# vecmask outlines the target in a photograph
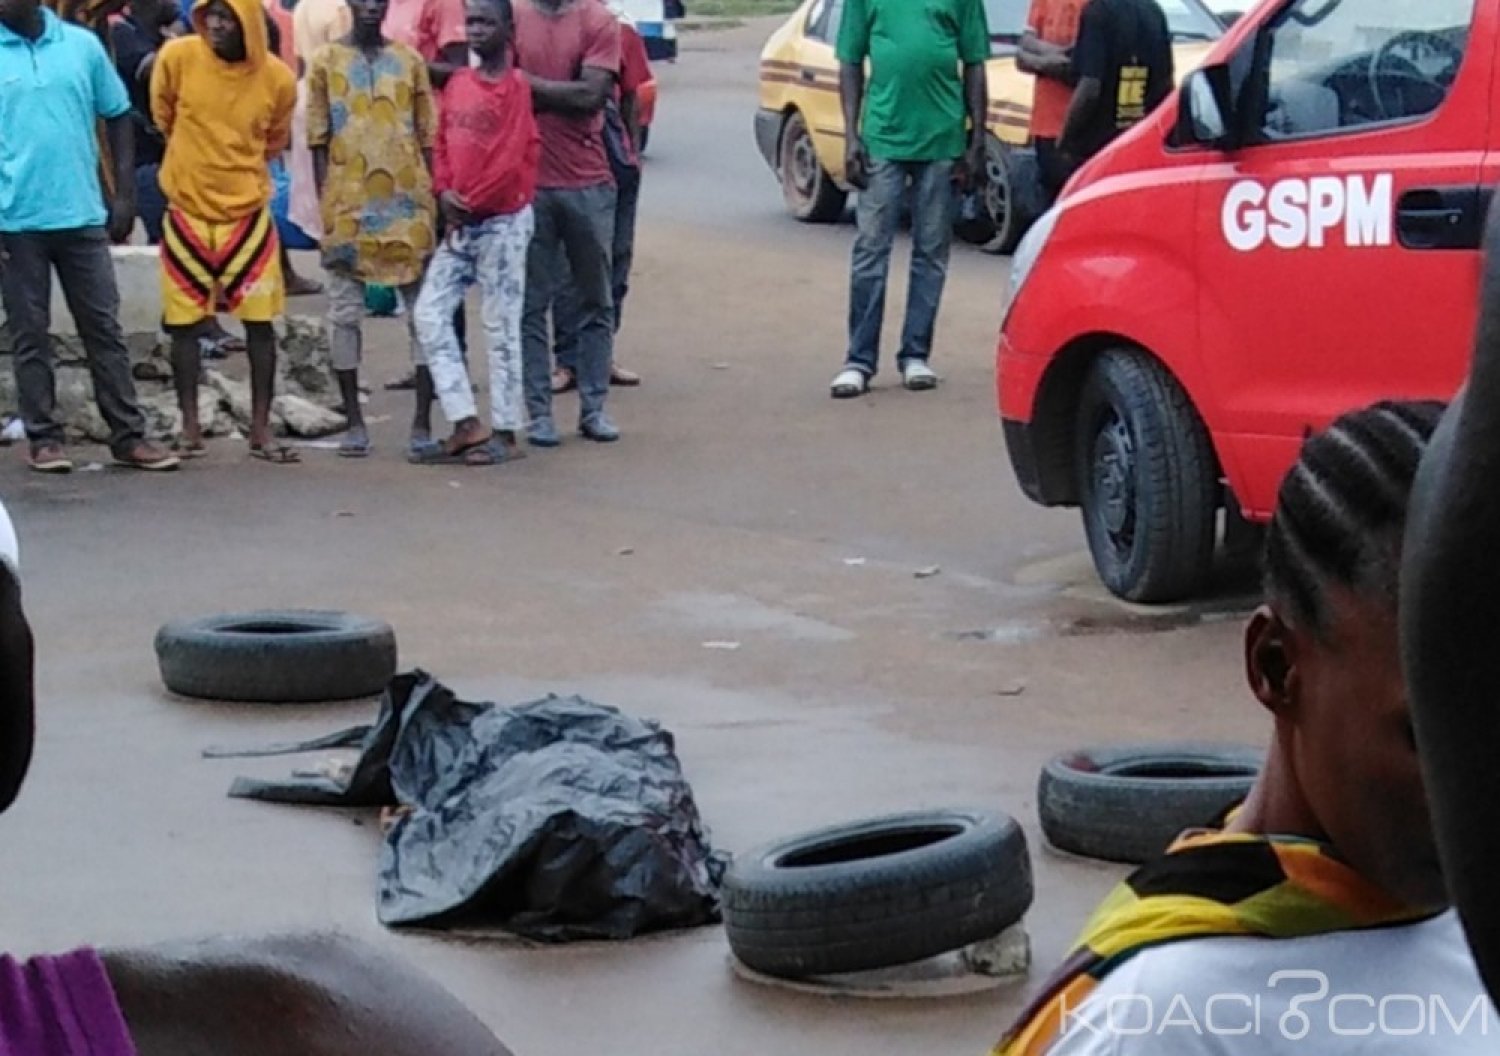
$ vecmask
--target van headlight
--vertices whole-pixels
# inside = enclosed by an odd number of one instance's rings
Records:
[[[1002,322],[1002,329],[1023,288],[1063,212],[1063,207],[1060,203],[1053,206],[1035,222],[1021,241],[1012,256],[1006,305]]]

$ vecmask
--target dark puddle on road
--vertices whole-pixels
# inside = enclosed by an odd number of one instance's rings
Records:
[[[1207,595],[1191,602],[1153,607],[1128,603],[1109,595],[1095,574],[1087,552],[1072,552],[1037,561],[1016,571],[1017,585],[1053,592],[1036,606],[1045,612],[1029,614],[988,627],[945,633],[947,640],[1001,644],[1020,644],[1052,638],[1074,638],[1113,635],[1149,635],[1242,620],[1253,612],[1260,599],[1259,577],[1253,568],[1219,568]]]
[[[1072,638],[1119,634],[1138,635],[1153,634],[1244,619],[1253,609],[1253,605],[1230,610],[1172,611],[1155,614],[1141,614],[1123,611],[1113,613],[1064,616],[1009,621],[992,627],[946,633],[945,637],[954,641],[1018,644],[1050,638]]]

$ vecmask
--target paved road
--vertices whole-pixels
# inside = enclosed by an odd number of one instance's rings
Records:
[[[353,465],[316,450],[295,470],[253,464],[229,441],[173,480],[85,472],[65,481],[36,480],[8,459],[0,483],[24,536],[28,600],[40,635],[41,739],[34,779],[17,810],[0,824],[0,933],[15,952],[226,931],[338,928],[416,959],[472,1004],[522,1056],[741,1054],[979,1054],[1019,1002],[1018,990],[951,1002],[851,1005],[763,990],[733,980],[717,928],[625,945],[539,949],[383,932],[373,920],[373,875],[379,837],[370,817],[232,803],[223,794],[235,774],[284,775],[289,761],[204,762],[201,748],[307,736],[370,716],[370,706],[292,710],[216,707],[167,699],[159,689],[150,642],[169,617],[262,606],[342,607],[386,617],[399,629],[404,663],[429,669],[470,695],[513,701],[546,690],[577,691],[662,720],[673,730],[717,842],[730,851],[806,826],[890,810],[969,803],[1006,809],[1027,823],[1041,883],[1029,924],[1040,963],[1053,961],[1118,870],[1064,859],[1041,848],[1032,805],[1036,769],[1050,753],[1093,740],[1185,736],[1260,739],[1264,725],[1240,685],[1236,626],[1216,618],[1167,631],[1101,598],[1083,559],[1075,515],[1032,509],[1011,482],[994,416],[991,350],[1001,308],[1004,261],[959,251],[940,331],[941,390],[920,396],[885,388],[853,406],[830,402],[824,386],[840,359],[848,228],[802,228],[780,215],[778,193],[751,143],[756,40],[766,28],[690,37],[682,61],[669,70],[647,178],[640,265],[621,353],[648,384],[615,400],[626,440],[609,450],[572,443],[496,472],[409,468],[398,459],[405,403],[377,392],[376,459]],[[372,356],[376,381],[401,370],[400,325],[379,322]],[[736,652],[703,649],[721,638],[742,642]]]

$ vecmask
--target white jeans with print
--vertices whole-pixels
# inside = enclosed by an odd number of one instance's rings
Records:
[[[533,211],[529,208],[450,231],[439,246],[427,272],[415,310],[415,325],[445,417],[454,424],[479,414],[452,320],[468,288],[478,281],[482,296],[482,321],[488,345],[492,426],[499,431],[520,431],[523,427],[521,322],[524,308],[528,250],[534,226]]]

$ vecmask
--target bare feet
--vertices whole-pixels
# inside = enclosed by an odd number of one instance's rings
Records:
[[[482,425],[478,418],[469,418],[456,424],[453,434],[443,444],[444,453],[451,456],[459,455],[473,448],[479,447],[489,442],[492,435],[491,430]]]

